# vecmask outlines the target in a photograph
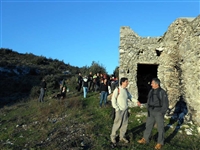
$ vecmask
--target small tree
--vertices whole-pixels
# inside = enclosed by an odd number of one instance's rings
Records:
[[[93,61],[90,67],[89,68],[89,72],[90,70],[93,74],[98,72],[103,73],[107,73],[106,69],[101,63],[101,65],[98,63],[94,61]]]

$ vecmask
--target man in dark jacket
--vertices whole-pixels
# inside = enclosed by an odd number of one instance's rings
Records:
[[[138,143],[143,144],[145,144],[149,142],[149,139],[153,128],[155,123],[157,123],[158,136],[157,143],[155,147],[156,150],[162,149],[161,148],[163,144],[164,146],[164,116],[169,106],[169,103],[167,95],[165,91],[160,86],[160,80],[157,78],[153,78],[151,84],[152,88],[149,93],[147,103],[148,115],[146,123],[146,128],[144,132],[143,137],[142,139],[138,141]]]
[[[41,83],[40,93],[38,101],[40,102],[44,102],[44,97],[46,89],[46,82],[44,78]]]
[[[100,92],[100,99],[99,106],[102,107],[102,103],[104,102],[104,106],[106,106],[107,102],[108,90],[108,85],[106,77],[103,81],[104,82],[100,84],[100,90],[99,88]]]
[[[78,77],[78,81],[77,82],[78,86],[77,89],[79,93],[82,87],[82,83],[83,79],[81,73],[79,73]]]

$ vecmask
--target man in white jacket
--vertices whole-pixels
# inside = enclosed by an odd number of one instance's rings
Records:
[[[111,142],[114,144],[116,144],[116,133],[120,128],[120,133],[119,138],[120,136],[120,141],[127,143],[129,143],[129,141],[125,138],[125,134],[127,130],[128,122],[128,99],[132,100],[131,99],[131,95],[128,91],[127,89],[128,83],[128,78],[122,77],[120,80],[120,84],[119,88],[116,88],[113,93],[111,101],[112,103],[113,108],[115,108],[115,117],[112,129],[111,136],[110,134]]]

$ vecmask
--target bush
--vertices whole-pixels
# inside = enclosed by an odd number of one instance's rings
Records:
[[[30,98],[34,99],[37,98],[38,98],[40,91],[40,87],[38,86],[33,86],[31,90],[30,95],[29,94]]]
[[[67,81],[67,86],[70,90],[71,91],[76,89],[77,83],[77,78],[78,77],[74,76],[69,79],[67,79],[66,83]]]

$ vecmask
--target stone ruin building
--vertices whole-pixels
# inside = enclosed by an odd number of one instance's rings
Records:
[[[128,77],[129,81],[129,90],[134,98],[138,100],[144,104],[147,100],[147,94],[150,88],[151,88],[150,83],[152,78],[157,77],[161,80],[161,87],[167,91],[169,101],[171,109],[179,99],[179,96],[183,96],[183,97],[187,104],[189,111],[187,116],[188,120],[192,120],[196,125],[200,126],[200,104],[200,15],[195,18],[178,18],[169,26],[167,31],[160,37],[141,37],[137,34],[128,26],[124,26],[120,28],[119,65],[119,77]]]

